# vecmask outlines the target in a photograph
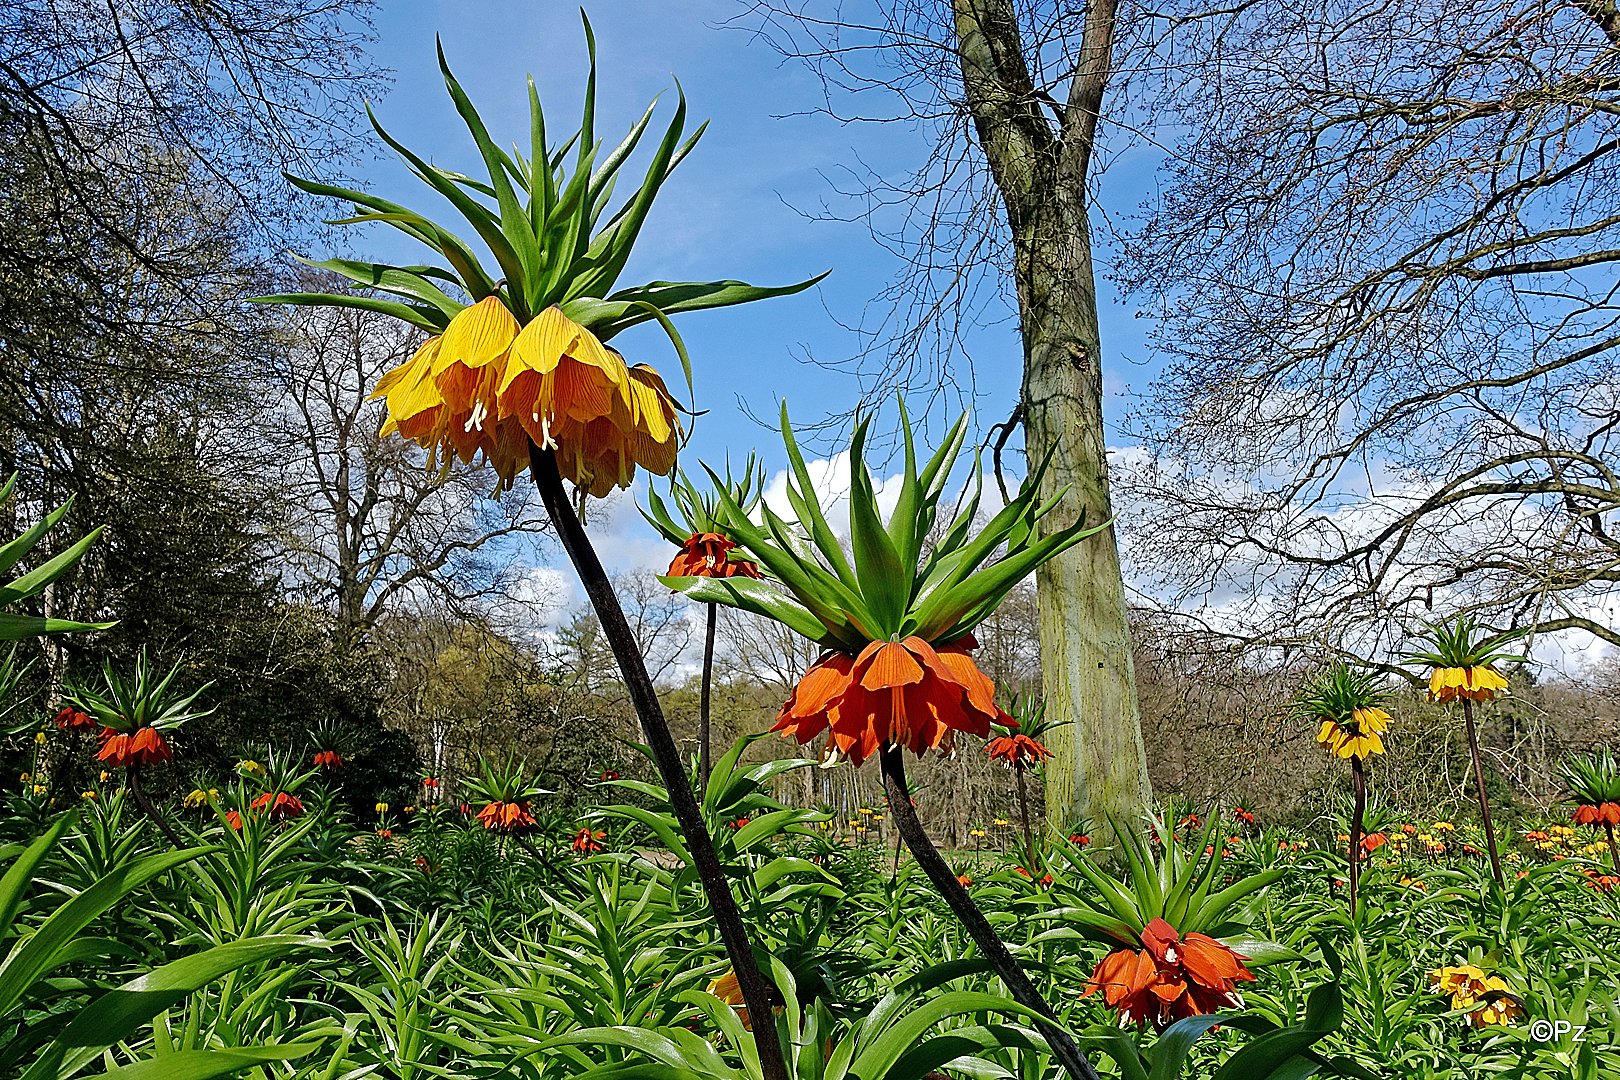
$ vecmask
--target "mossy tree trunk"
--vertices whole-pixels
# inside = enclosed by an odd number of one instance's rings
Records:
[[[1032,85],[1013,0],[954,0],[954,26],[966,100],[1003,200],[1014,244],[1016,285],[1023,340],[1022,408],[1028,458],[1032,464],[1052,456],[1042,484],[1044,497],[1067,487],[1052,527],[1080,518],[1097,523],[1112,517],[1102,410],[1102,369],[1087,189],[1097,122],[1111,68],[1116,0],[1098,0],[1087,10],[1084,40],[1066,102],[1058,102]],[[1110,529],[1044,566],[1037,574],[1043,691],[1049,718],[1074,722],[1054,729],[1050,746],[1058,756],[1046,768],[1047,823],[1055,831],[1067,830],[1079,818],[1139,823],[1150,799],[1118,547]]]

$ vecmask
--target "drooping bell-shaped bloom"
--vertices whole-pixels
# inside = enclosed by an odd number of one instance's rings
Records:
[[[522,326],[497,296],[489,296],[452,317],[443,334],[429,340],[408,360],[383,376],[371,396],[385,398],[388,414],[383,433],[397,432],[447,460],[451,454],[467,463],[481,455],[508,482],[528,465],[530,443],[554,452],[562,476],[595,498],[628,486],[638,465],[660,476],[672,470],[680,435],[673,402],[657,373],[644,365],[632,366],[553,305]]]
[[[575,835],[572,841],[572,848],[575,853],[581,855],[588,855],[598,853],[605,850],[603,841],[606,837],[605,831],[594,831],[587,827],[582,827]]]
[[[343,758],[337,751],[328,749],[316,752],[312,759],[312,765],[317,768],[341,768],[344,764]]]
[[[1620,826],[1620,805],[1611,801],[1596,805],[1588,804],[1578,806],[1574,812],[1573,819],[1576,824],[1587,825],[1597,825]]]
[[[987,743],[985,749],[991,759],[1004,761],[1016,770],[1023,771],[1051,757],[1052,753],[1045,745],[1025,734],[1018,733],[996,738]]]
[[[96,758],[114,767],[127,767],[135,765],[154,765],[171,760],[173,756],[172,748],[159,730],[149,727],[140,727],[129,733],[122,733],[108,727],[103,729],[100,736],[101,745]]]
[[[302,815],[305,811],[304,803],[295,796],[286,792],[264,792],[250,802],[249,809],[257,813],[265,813],[271,822],[278,822]]]
[[[537,823],[523,802],[502,802],[498,801],[489,803],[478,812],[476,818],[486,830],[503,833],[510,833],[533,827]]]
[[[718,533],[699,532],[692,535],[679,550],[666,572],[667,577],[699,577],[722,578],[745,577],[758,579],[760,575],[756,564],[746,559],[731,559],[730,554],[737,545]]]
[[[773,729],[807,743],[830,728],[830,748],[857,766],[889,742],[921,755],[930,749],[948,749],[957,730],[985,738],[992,723],[1011,720],[994,704],[994,684],[975,665],[968,651],[978,645],[969,634],[937,648],[915,636],[899,641],[873,641],[856,656],[830,651],[808,670],[780,711]]]
[[[1241,955],[1219,941],[1197,932],[1180,935],[1164,919],[1154,918],[1141,931],[1141,950],[1117,949],[1099,963],[1083,995],[1102,992],[1105,1002],[1116,1009],[1123,1024],[1152,1023],[1158,1031],[1188,1016],[1209,1014],[1243,1005],[1236,983],[1255,980]]]
[[[1366,707],[1353,710],[1349,719],[1343,723],[1329,719],[1322,720],[1316,739],[1338,758],[1364,758],[1384,753],[1382,734],[1387,731],[1391,717],[1383,708]]]
[[[1480,702],[1492,701],[1509,687],[1507,679],[1489,665],[1462,667],[1435,667],[1430,676],[1428,695],[1431,701],[1446,702],[1465,699]]]

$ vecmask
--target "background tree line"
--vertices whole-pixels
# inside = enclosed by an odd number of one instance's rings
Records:
[[[1016,596],[984,643],[987,668],[1008,692],[1042,693],[1065,718],[1062,805],[1088,813],[1087,782],[1132,804],[1144,768],[1160,794],[1233,795],[1287,813],[1325,806],[1328,776],[1281,703],[1306,668],[1333,654],[1386,655],[1428,615],[1472,608],[1496,626],[1620,641],[1601,609],[1615,581],[1616,262],[1620,262],[1620,16],[1611,0],[1521,0],[1480,9],[1449,0],[1370,8],[1028,3],[1005,0],[908,0],[875,6],[872,21],[835,23],[790,5],[738,5],[744,19],[824,75],[830,112],[874,95],[937,135],[935,154],[911,177],[874,178],[879,204],[911,207],[893,240],[914,264],[891,297],[901,315],[867,368],[877,389],[944,382],[970,329],[1003,307],[1019,313],[1024,385],[986,446],[1060,448],[1078,514],[1120,510],[1121,555],[1137,594],[1128,594],[1109,548]],[[33,678],[46,708],[64,681],[145,650],[211,689],[216,716],[190,733],[198,761],[219,769],[257,744],[294,743],[322,721],[350,730],[366,793],[421,771],[456,771],[480,751],[528,753],[565,786],[632,763],[630,718],[587,616],[538,636],[525,558],[540,531],[535,506],[474,468],[435,473],[400,443],[377,438],[380,410],[362,391],[417,343],[364,313],[288,313],[243,303],[293,275],[281,253],[317,228],[278,173],[318,159],[329,173],[351,152],[359,102],[383,77],[367,59],[365,0],[80,5],[24,0],[0,11],[0,470],[20,477],[8,527],[74,497],[70,536],[108,526],[77,574],[45,598],[48,615],[119,621],[113,632],[39,646]],[[1613,736],[1603,669],[1581,684],[1524,676],[1488,738],[1498,780],[1525,802],[1547,798],[1551,759]],[[1100,424],[1108,346],[1097,325],[1095,277],[1108,277],[1151,321],[1164,374],[1125,423],[1142,449],[1110,463]],[[728,624],[718,697],[720,737],[762,728],[810,656],[759,627]],[[621,583],[680,724],[694,711],[686,611],[644,575]],[[1456,787],[1453,736],[1413,702],[1414,733],[1392,741],[1389,796],[1414,803]],[[917,777],[952,796],[935,828],[956,839],[999,807],[1010,786],[968,745]],[[1100,214],[1118,160],[1155,146],[1161,183],[1132,213]],[[867,797],[834,773],[813,773],[803,799],[840,805]]]

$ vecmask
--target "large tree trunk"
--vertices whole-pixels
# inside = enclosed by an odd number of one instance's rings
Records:
[[[1007,212],[1015,249],[1015,274],[1024,347],[1022,398],[1027,454],[1032,466],[1052,455],[1041,493],[1048,497],[1068,487],[1052,526],[1066,525],[1083,515],[1091,523],[1111,518],[1103,421],[1101,356],[1086,188],[1097,119],[1110,69],[1115,0],[1096,0],[1087,12],[1084,44],[1067,102],[1061,105],[1035,89],[1024,60],[1015,6],[1010,0],[954,0],[956,36],[967,101]],[[1037,574],[1043,691],[1049,718],[1066,723],[1051,734],[1056,757],[1046,770],[1047,823],[1062,831],[1081,817],[1137,824],[1150,798],[1117,544],[1111,529],[1046,565]]]

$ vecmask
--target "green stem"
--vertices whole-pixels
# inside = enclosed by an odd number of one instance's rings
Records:
[[[1356,917],[1358,906],[1361,849],[1364,832],[1366,793],[1366,778],[1362,759],[1358,756],[1351,758],[1354,795],[1354,807],[1349,854],[1349,883],[1350,911],[1352,922]]]

